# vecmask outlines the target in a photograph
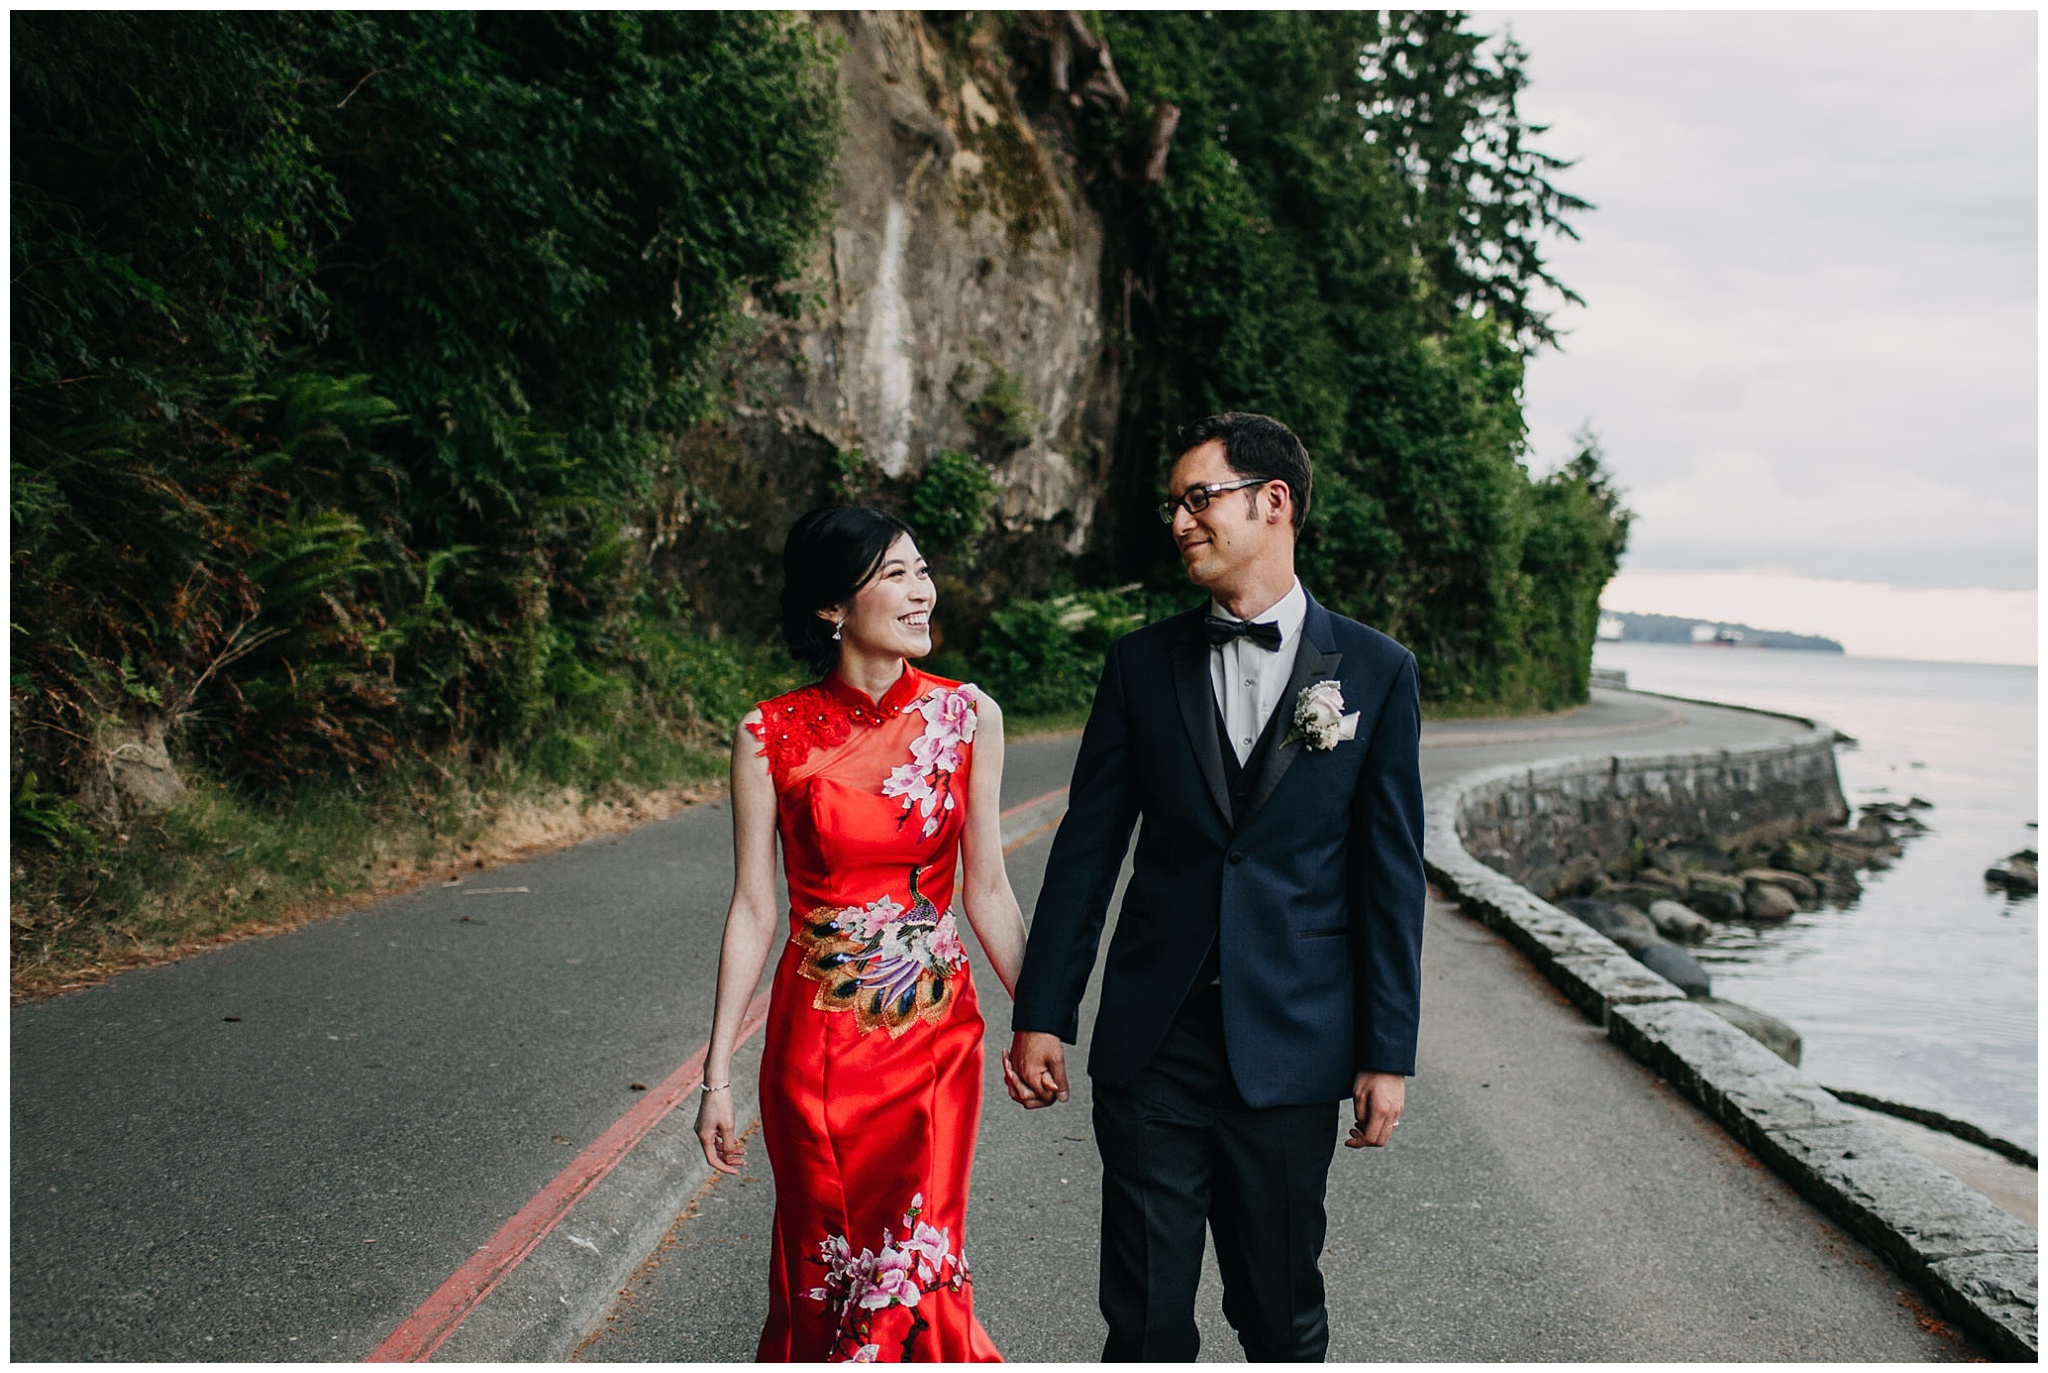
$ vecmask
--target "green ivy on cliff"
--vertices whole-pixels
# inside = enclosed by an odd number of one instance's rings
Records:
[[[1140,408],[1119,439],[1127,462],[1141,473],[1159,472],[1171,423],[1227,408],[1265,411],[1301,434],[1317,464],[1312,512],[1301,558],[1305,579],[1333,607],[1386,630],[1417,652],[1426,699],[1439,704],[1550,708],[1583,700],[1594,629],[1589,609],[1618,564],[1628,521],[1590,448],[1556,477],[1534,481],[1523,463],[1522,374],[1528,351],[1555,341],[1542,299],[1570,293],[1552,278],[1540,247],[1585,205],[1549,181],[1563,163],[1536,149],[1516,102],[1527,76],[1513,42],[1490,43],[1457,12],[1104,12],[1100,22],[1134,102],[1126,116],[1097,123],[1098,155],[1127,161],[1163,101],[1181,110],[1163,183],[1132,196],[1125,249],[1136,283],[1131,342]],[[1124,566],[1168,581],[1142,514],[1129,514]]]

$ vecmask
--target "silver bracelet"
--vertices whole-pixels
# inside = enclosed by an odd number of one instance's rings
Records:
[[[723,1084],[713,1085],[707,1083],[701,1085],[701,1091],[707,1095],[715,1092],[729,1089],[733,1084],[729,1081]]]

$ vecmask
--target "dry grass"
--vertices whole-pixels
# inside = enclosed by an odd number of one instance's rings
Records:
[[[723,758],[713,750],[679,745],[661,771],[672,774],[657,786],[613,777],[587,791],[505,774],[487,776],[422,767],[410,778],[388,778],[374,791],[341,786],[306,790],[280,806],[253,805],[217,785],[197,789],[168,814],[100,833],[97,842],[59,852],[17,844],[11,861],[11,997],[18,1004],[91,986],[129,968],[169,962],[236,940],[282,932],[457,873],[508,863],[656,820],[724,792]]]

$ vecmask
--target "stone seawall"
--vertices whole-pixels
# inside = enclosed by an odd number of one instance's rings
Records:
[[[1630,856],[1633,849],[1712,837],[1744,847],[1770,843],[1822,824],[1840,824],[1849,815],[1834,762],[1835,731],[1818,725],[1802,738],[1762,750],[1719,750],[1708,753],[1604,755],[1488,772],[1464,790],[1455,823],[1465,851],[1538,894],[1555,895]]]
[[[1426,800],[1425,863],[1432,881],[1466,911],[1503,934],[1622,1049],[1658,1072],[1806,1197],[1922,1286],[1938,1308],[2003,1360],[2037,1359],[2038,1243],[2036,1232],[1884,1132],[1864,1122],[1820,1085],[1630,956],[1618,945],[1530,890],[1554,891],[1627,855],[1632,845],[1712,837],[1774,838],[1846,814],[1833,759],[1834,731],[1817,725],[1790,742],[1674,754],[1605,754],[1467,773],[1431,790]]]

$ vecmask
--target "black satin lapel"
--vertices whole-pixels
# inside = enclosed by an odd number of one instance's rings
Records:
[[[1284,742],[1266,754],[1252,788],[1246,810],[1239,827],[1249,822],[1275,791],[1304,745],[1299,737],[1289,738],[1294,732],[1292,717],[1300,691],[1311,682],[1334,678],[1343,655],[1339,652],[1324,652],[1313,642],[1305,620],[1293,669],[1275,710]]]
[[[1216,709],[1208,659],[1208,646],[1185,634],[1173,647],[1172,656],[1175,692],[1194,756],[1213,797],[1227,823],[1233,815],[1214,719]]]

